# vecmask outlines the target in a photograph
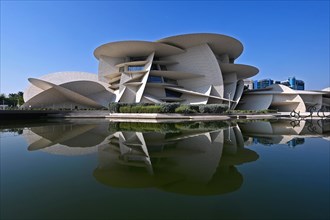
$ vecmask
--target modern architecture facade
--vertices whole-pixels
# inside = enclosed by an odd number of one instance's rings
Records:
[[[311,109],[311,107],[315,107],[313,111],[323,110],[321,111],[329,111],[330,103],[330,92],[325,90],[321,91],[308,91],[294,90],[284,85],[280,84],[274,84],[268,87],[258,90],[247,90],[244,92],[241,100],[237,107],[238,109],[249,110],[253,110],[272,109],[277,110],[281,112],[290,112],[293,110],[303,112],[305,112]]]
[[[37,78],[28,78],[31,84],[24,93],[25,104],[21,108],[82,109],[91,108],[96,109],[107,108],[110,102],[139,103],[155,103],[174,102],[184,104],[229,104],[230,109],[245,109],[252,110],[275,109],[282,111],[305,111],[311,106],[318,104],[317,109],[329,109],[330,103],[330,91],[304,91],[304,82],[293,77],[284,82],[280,82],[269,79],[252,82],[249,78],[255,76],[259,71],[256,67],[244,64],[237,64],[236,59],[243,53],[243,46],[241,42],[231,37],[218,34],[200,33],[202,34],[188,34],[169,37],[152,42],[146,41],[123,41],[107,43],[96,48],[94,54],[99,63],[98,68],[98,74],[82,72],[61,72],[53,73]]]
[[[236,64],[235,60],[239,57],[243,50],[243,46],[238,40],[224,35],[214,34],[187,34],[162,39],[155,42],[137,41],[128,41],[108,43],[97,48],[94,52],[95,57],[99,60],[99,80],[108,84],[115,95],[114,102],[144,102],[148,103],[177,102],[188,104],[231,103],[232,108],[235,108],[242,94],[244,86],[243,79],[256,75],[258,73],[258,69],[252,66],[240,64]]]
[[[150,103],[175,102],[191,104],[229,103],[233,110],[240,100],[244,87],[244,79],[258,74],[258,68],[243,64],[236,64],[235,60],[244,52],[242,43],[231,37],[218,34],[187,34],[160,39],[154,42],[142,41],[124,41],[107,43],[95,49],[94,54],[99,62],[98,75],[83,73],[71,72],[50,74],[38,79],[29,79],[32,85],[26,90],[24,95],[25,103],[23,107],[69,107],[84,108],[88,107],[95,108],[107,107],[109,102]]]

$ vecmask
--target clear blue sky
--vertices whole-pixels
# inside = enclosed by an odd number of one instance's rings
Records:
[[[290,75],[305,81],[306,89],[322,89],[330,86],[329,71],[329,1],[225,1],[221,2],[211,1],[154,2],[148,1],[141,2],[73,1],[34,1],[1,1],[1,92],[6,94],[24,90],[28,85],[27,77],[38,77],[49,73],[61,71],[83,71],[97,73],[98,63],[93,54],[94,49],[100,45],[111,41],[132,40],[143,40],[152,41],[173,35],[189,33],[219,33],[235,37],[243,43],[244,47],[243,53],[235,62],[253,65],[259,68],[260,72],[254,79],[272,78],[278,80],[286,80]]]

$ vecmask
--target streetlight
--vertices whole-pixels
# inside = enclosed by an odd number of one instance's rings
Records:
[[[227,93],[229,98],[228,97],[229,101],[228,112],[230,109],[231,102],[230,98],[231,92],[229,92]]]

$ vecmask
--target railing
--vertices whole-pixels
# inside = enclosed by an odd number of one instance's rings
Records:
[[[300,114],[300,110],[299,112],[297,112],[294,110],[291,111],[290,116],[296,118],[298,120],[305,120],[309,118],[312,119],[313,117],[314,112],[316,112],[316,106],[319,104],[315,104],[313,105],[308,107],[307,112],[309,112],[309,115],[305,116],[303,116]],[[329,115],[325,115],[324,106],[317,111],[317,117],[321,118],[322,119],[330,119],[330,113]]]
[[[294,109],[290,114],[290,115],[293,119],[294,118],[296,119],[290,122],[290,123],[293,128],[300,125],[300,121],[305,120],[308,131],[312,133],[318,133],[317,130],[317,126],[321,128],[322,128],[322,120],[330,119],[330,114],[326,115],[325,114],[324,107],[322,107],[318,110],[316,114],[318,119],[315,124],[313,121],[313,115],[316,111],[317,108],[316,108],[318,104],[314,104],[314,105],[309,106],[307,110],[309,113],[310,114],[306,116],[302,116],[300,113],[300,111],[298,112],[297,113]]]

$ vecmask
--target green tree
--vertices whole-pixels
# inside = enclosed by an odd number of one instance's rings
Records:
[[[20,91],[17,93],[11,93],[7,96],[4,94],[0,94],[0,103],[2,106],[2,104],[10,106],[15,106],[24,104],[23,94],[24,93]]]

